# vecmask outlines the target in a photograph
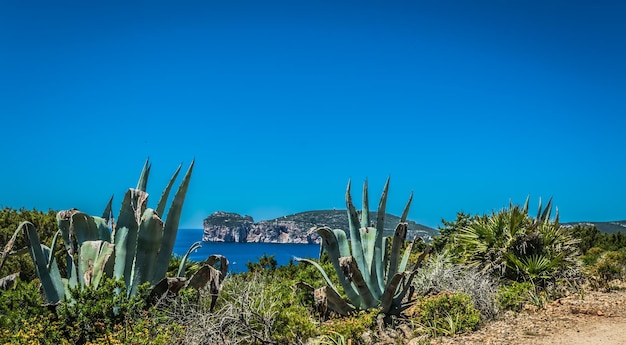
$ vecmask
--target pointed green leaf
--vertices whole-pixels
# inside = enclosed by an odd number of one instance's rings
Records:
[[[165,188],[158,202],[156,210],[157,214],[163,219],[165,215],[164,214],[167,200],[172,187],[182,167],[182,164],[180,164]]]
[[[65,247],[69,255],[73,255],[77,250],[75,236],[71,232],[70,228],[72,216],[80,211],[76,209],[67,210],[58,212],[56,217],[58,226],[61,232]]]
[[[552,205],[552,196],[548,201],[544,210],[541,216],[540,220],[543,222],[548,221],[551,214]]]
[[[392,276],[387,285],[384,293],[381,300],[381,313],[385,314],[389,314],[394,306],[394,297],[397,289],[405,275],[405,273],[397,273]]]
[[[29,222],[22,222],[17,229],[22,229],[28,239],[28,245],[30,249],[30,255],[35,267],[36,272],[41,282],[46,300],[51,303],[56,303],[60,301],[64,295],[64,289],[56,263],[51,264],[48,270],[48,265],[47,258],[49,254],[49,248],[41,244],[40,244],[38,235],[34,225]]]
[[[294,260],[298,262],[302,262],[313,265],[321,274],[327,285],[329,287],[333,290],[338,294],[337,290],[324,270],[319,264],[312,260],[303,258],[295,257]]]
[[[101,240],[111,243],[113,242],[111,231],[109,227],[109,223],[106,219],[98,217],[91,217],[93,222],[94,222],[98,230],[98,239]]]
[[[54,249],[58,240],[58,238],[61,233],[60,229],[59,231],[58,229],[54,236],[50,247],[51,248],[50,255],[47,260],[48,264],[48,270],[50,270],[50,265],[53,261],[54,253]]]
[[[107,204],[103,212],[102,218],[105,219],[105,220],[107,224],[111,222],[113,219],[112,203],[113,201],[114,195],[112,195]]]
[[[177,276],[180,277],[184,277],[185,266],[188,258],[191,253],[198,249],[202,247],[201,242],[199,241],[194,243],[193,243],[184,256],[183,256],[179,265],[179,268],[177,272]]]
[[[377,229],[374,227],[369,227],[365,228],[361,228],[361,237],[363,245],[363,252],[366,266],[361,270],[369,272],[364,278],[369,290],[370,290],[375,299],[379,299],[382,294],[377,278],[377,271],[376,266],[381,265],[382,261],[376,261],[374,260],[377,235]]]
[[[404,253],[403,257],[398,269],[398,272],[404,272],[408,263],[412,249],[415,243],[422,239],[418,237],[415,237],[413,241],[411,241],[405,250]]]
[[[380,293],[384,291],[386,263],[384,233],[384,225],[386,213],[386,206],[390,177],[387,178],[387,179],[380,198],[377,211],[376,234],[375,244],[372,270],[370,274],[372,280],[372,284],[377,284],[375,296],[380,299]]]
[[[350,256],[350,246],[345,231],[340,229],[334,229],[332,231],[336,239],[338,247],[339,254],[338,257]],[[322,245],[323,245],[324,241],[321,241]]]
[[[525,201],[523,208],[523,212],[524,214],[528,214],[529,205],[530,195],[528,195]]]
[[[389,281],[398,271],[398,267],[400,255],[400,252],[405,241],[407,232],[407,223],[401,223],[396,226],[392,243],[392,247],[390,255],[390,259],[387,278],[388,280],[387,285],[389,285]]]
[[[388,270],[390,254],[392,239],[393,238],[388,236],[384,238],[383,250],[383,271],[384,273]],[[381,291],[384,291],[386,282],[387,276],[385,276],[385,280],[379,281],[380,288],[381,286]]]
[[[346,316],[350,313],[356,310],[355,307],[348,303],[336,293],[336,291],[331,288],[325,286],[314,291],[316,296],[320,295],[321,299],[325,299],[323,298],[326,297],[326,301],[329,308],[341,315]]]
[[[76,212],[71,216],[70,225],[70,230],[76,237],[78,247],[80,247],[84,241],[94,241],[99,239],[100,232],[97,225],[90,216],[84,213],[80,212]]]
[[[362,301],[354,287],[352,285],[351,281],[343,273],[340,263],[340,258],[345,257],[341,254],[345,254],[347,245],[343,239],[345,239],[345,232],[338,230],[334,231],[327,227],[320,227],[315,230],[321,237],[330,260],[338,276],[345,293],[355,306],[359,307]],[[335,235],[338,234],[339,238]]]
[[[178,190],[175,195],[167,214],[162,242],[157,259],[157,264],[154,276],[153,281],[157,280],[165,276],[172,253],[178,230],[179,223],[185,198],[189,185],[194,165],[194,161],[192,161],[180,185]]]
[[[366,228],[370,226],[369,213],[368,189],[368,183],[367,179],[366,179],[363,186],[362,204],[361,217],[361,228]]]
[[[129,296],[135,295],[137,291],[138,286],[146,282],[156,283],[160,279],[154,280],[154,273],[156,269],[156,260],[163,236],[163,223],[153,209],[147,208],[142,217],[139,227],[136,248],[137,248],[131,272],[131,282],[129,288]]]
[[[403,211],[400,222],[403,223],[407,221],[407,219],[409,211],[413,196],[413,192],[411,192],[409,199]]]
[[[342,257],[339,261],[341,269],[345,276],[348,280],[353,282],[359,294],[359,296],[362,301],[362,306],[366,309],[378,306],[378,300],[373,296],[371,291],[368,286],[361,271],[353,257]]]
[[[145,163],[141,173],[140,176],[136,189],[140,190],[141,191],[146,192],[147,188],[148,179],[151,167],[151,165],[149,162],[149,158],[148,158]]]
[[[137,211],[141,209],[141,201],[147,199],[147,193],[134,189],[130,189],[125,193],[117,223],[112,236],[114,240],[116,256],[114,270],[114,278],[119,279],[123,277],[127,287],[131,286],[130,285],[132,264],[136,253],[137,232],[138,232],[140,218],[137,218]]]
[[[75,235],[71,232],[70,227],[72,217],[74,214],[80,212],[76,209],[67,210],[58,212],[56,217],[58,226],[61,233],[66,250],[66,263],[68,279],[68,285],[71,289],[78,285],[78,256],[76,255],[78,248]]]
[[[114,245],[108,242],[100,240],[95,241],[87,241],[83,242],[80,248],[80,270],[83,274],[81,282],[81,285],[97,288],[104,275],[108,275],[110,278],[113,269]]]
[[[366,262],[363,251],[363,247],[361,238],[359,225],[360,225],[358,214],[353,204],[351,195],[350,190],[350,182],[349,180],[346,192],[346,201],[348,216],[350,236],[350,241],[352,252],[352,256],[357,260],[357,264],[361,267],[366,267]],[[369,277],[369,270],[367,274]]]

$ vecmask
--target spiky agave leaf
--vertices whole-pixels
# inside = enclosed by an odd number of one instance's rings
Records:
[[[194,161],[192,161],[175,195],[167,214],[164,230],[163,238],[157,259],[157,267],[154,275],[153,282],[154,283],[165,276],[169,264],[178,230],[179,223],[185,198],[189,185],[194,165]]]
[[[347,280],[352,282],[354,284],[365,309],[374,307],[378,305],[378,301],[373,295],[361,270],[356,261],[351,255],[347,257],[343,257],[339,259],[340,268]]]
[[[344,275],[340,264],[340,259],[343,257],[349,257],[350,255],[348,240],[344,231],[339,229],[333,230],[327,227],[320,227],[315,230],[321,237],[330,260],[334,268],[337,273],[341,284],[350,301],[358,308],[363,302],[362,298],[361,298],[350,280]]]
[[[138,183],[136,189],[140,190],[141,191],[146,192],[149,175],[151,168],[151,163],[149,162],[149,158],[148,158],[145,163],[139,178]]]
[[[397,273],[392,276],[387,284],[383,295],[381,301],[381,313],[388,314],[391,310],[394,304],[394,297],[397,289],[402,280],[405,276],[404,272],[400,273]]]
[[[136,253],[132,264],[130,285],[127,287],[129,296],[136,294],[138,286],[145,282],[149,282],[153,280],[157,264],[156,260],[163,236],[163,223],[153,209],[147,208],[142,217],[139,227],[136,245]]]
[[[28,240],[29,251],[35,267],[36,272],[41,282],[46,300],[51,303],[57,303],[61,300],[65,293],[65,291],[58,268],[55,262],[51,262],[49,270],[47,258],[49,257],[50,249],[40,243],[39,238],[34,225],[29,222],[22,222],[17,228],[23,230]],[[54,256],[51,257],[54,261]]]
[[[184,277],[184,273],[187,260],[190,254],[194,251],[202,247],[201,242],[199,241],[192,244],[184,256],[183,256],[179,265],[179,268],[177,272],[177,277]]]
[[[54,236],[50,247],[51,248],[51,252],[49,257],[48,258],[48,270],[50,270],[50,264],[53,260],[54,253],[54,249],[56,246],[56,244],[61,233],[60,229],[59,231],[58,229]]]
[[[180,164],[177,169],[173,175],[170,179],[159,200],[157,206],[156,211],[159,216],[163,219],[165,215],[164,214],[165,209],[167,200],[172,187],[182,167],[182,164]]]
[[[393,276],[398,272],[398,266],[400,258],[401,253],[401,249],[406,239],[407,229],[407,223],[399,223],[394,232],[392,243],[392,247],[390,255],[389,265],[387,277],[387,285],[388,285]]]
[[[373,270],[370,274],[378,285],[377,292],[377,298],[380,298],[380,294],[384,289],[385,282],[386,258],[385,252],[386,250],[384,236],[384,226],[386,211],[386,205],[390,178],[388,177],[384,186],[379,202],[377,211],[376,230],[376,235],[374,253],[373,261],[377,264],[373,265]]]
[[[86,241],[82,243],[79,250],[80,256],[79,265],[80,263],[80,271],[83,272],[81,283],[82,286],[90,286],[94,288],[97,288],[104,275],[111,276],[113,268],[114,245],[108,242],[100,240],[96,241]]]
[[[316,262],[312,260],[304,258],[294,257],[294,259],[298,262],[303,262],[309,264],[313,266],[320,272],[328,287],[332,289],[338,294],[336,287],[334,285],[328,276],[323,268]]]
[[[346,202],[348,217],[350,240],[351,252],[360,267],[366,267],[366,265],[361,238],[360,227],[359,228],[360,223],[357,211],[353,204],[351,195],[350,190],[350,180],[346,190]]]
[[[120,279],[123,277],[127,288],[131,286],[131,274],[137,248],[137,235],[141,221],[141,216],[145,210],[148,194],[140,190],[131,188],[125,194],[116,226],[113,233],[113,238],[115,246],[116,257],[114,271],[114,279]]]
[[[362,202],[361,223],[361,228],[366,228],[370,226],[369,211],[368,190],[368,182],[366,178],[363,187]]]
[[[114,195],[112,195],[104,209],[102,217],[106,222],[107,224],[111,224],[113,217],[112,205],[114,197]]]

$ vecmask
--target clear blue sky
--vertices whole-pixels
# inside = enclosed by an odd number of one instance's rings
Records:
[[[74,207],[98,215],[113,192],[118,206],[126,188],[134,186],[144,161],[149,156],[154,164],[150,186],[152,207],[179,162],[187,166],[195,156],[196,166],[180,224],[184,227],[201,227],[201,220],[217,209],[251,215],[257,220],[313,209],[343,208],[346,182],[352,177],[356,191],[368,176],[375,206],[386,176],[392,176],[388,211],[399,214],[411,191],[416,192],[410,218],[436,228],[442,218],[453,219],[457,211],[484,213],[508,205],[509,199],[521,204],[529,194],[535,206],[539,197],[553,197],[564,221],[626,219],[626,3],[621,1],[351,1],[249,1],[42,2],[5,0],[0,3],[0,159],[0,206],[63,210]]]

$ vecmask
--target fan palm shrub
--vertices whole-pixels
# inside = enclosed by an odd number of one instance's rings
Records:
[[[537,216],[533,218],[528,214],[528,198],[523,207],[511,204],[508,209],[504,209],[487,216],[477,217],[457,233],[449,244],[449,248],[465,263],[493,273],[501,277],[520,282],[528,281],[534,284],[543,285],[547,282],[563,278],[571,278],[580,274],[580,266],[578,256],[577,239],[573,237],[568,229],[559,224],[558,209],[554,221],[550,218],[552,210],[551,198],[543,209],[540,200]]]

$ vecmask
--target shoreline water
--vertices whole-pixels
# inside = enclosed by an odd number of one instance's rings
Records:
[[[313,258],[319,258],[320,245],[314,244],[274,243],[248,243],[226,242],[201,242],[202,246],[201,248],[190,254],[190,260],[197,261],[204,261],[209,255],[218,254],[225,256],[229,261],[229,272],[238,273],[247,271],[247,262],[256,262],[264,254],[269,256],[273,254],[279,266],[288,264],[294,257]],[[193,243],[197,242],[202,240],[203,229],[179,229],[173,252],[178,255],[184,255]]]

